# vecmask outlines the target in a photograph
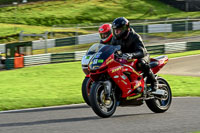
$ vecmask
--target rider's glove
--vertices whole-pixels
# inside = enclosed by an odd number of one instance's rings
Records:
[[[122,53],[122,58],[126,60],[132,59],[133,56],[131,55],[133,54],[125,53],[123,55]]]
[[[119,51],[116,51],[116,55],[119,57],[122,57],[123,54],[121,50],[117,50]]]

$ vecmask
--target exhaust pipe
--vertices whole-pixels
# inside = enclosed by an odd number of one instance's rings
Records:
[[[157,89],[157,90],[152,92],[151,94],[161,96],[165,96],[166,92],[165,94],[166,91],[165,90]]]

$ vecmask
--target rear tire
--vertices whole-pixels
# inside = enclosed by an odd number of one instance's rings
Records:
[[[161,77],[157,77],[159,78],[157,79],[159,84],[163,84],[166,85],[161,88],[158,88],[166,91],[166,95],[162,97],[161,98],[161,99],[155,97],[154,99],[146,100],[146,103],[150,110],[156,113],[162,113],[168,110],[171,104],[172,100],[172,96],[171,89],[169,85],[165,79]]]
[[[92,81],[90,77],[85,77],[84,81],[83,79],[82,88],[82,96],[87,105],[91,106],[90,105],[90,102],[89,97],[92,84]]]
[[[109,101],[112,101],[108,104],[105,103],[105,99],[104,86],[103,84],[99,82],[94,82],[96,83],[93,83],[91,90],[90,96],[90,100],[91,106],[94,112],[99,116],[103,118],[105,118],[109,117],[113,115],[116,109],[117,105],[116,99],[115,95],[113,91],[111,91],[111,100]]]

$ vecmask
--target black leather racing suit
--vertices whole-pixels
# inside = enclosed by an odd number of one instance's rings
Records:
[[[148,79],[151,83],[153,90],[155,87],[156,80],[154,75],[150,68],[149,62],[150,62],[149,54],[148,54],[146,49],[143,43],[142,39],[139,34],[137,34],[132,28],[128,34],[128,36],[124,39],[117,40],[113,36],[111,44],[114,45],[121,45],[121,49],[122,53],[127,53],[133,56],[131,57],[137,59],[138,59],[138,63],[136,64],[137,68],[137,70],[140,70],[144,72],[144,75],[148,77]]]

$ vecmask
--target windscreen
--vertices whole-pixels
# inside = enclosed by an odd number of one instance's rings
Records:
[[[96,43],[97,44],[93,44],[89,49],[86,54],[87,55],[92,55],[98,52],[101,47],[105,45],[104,44]]]
[[[120,46],[107,45],[103,45],[99,50],[93,57],[93,58],[90,63],[89,67],[91,68],[89,69],[98,69],[108,57],[109,57],[116,51],[120,49]]]

